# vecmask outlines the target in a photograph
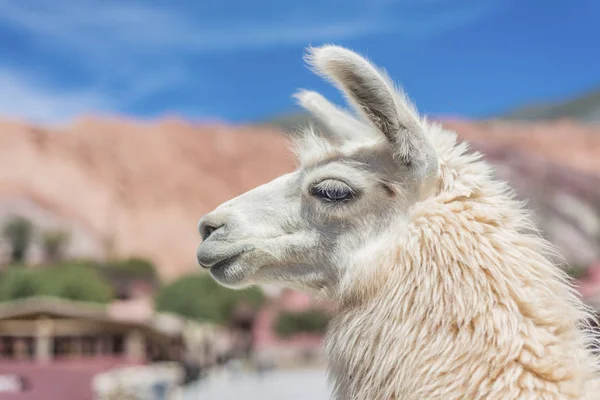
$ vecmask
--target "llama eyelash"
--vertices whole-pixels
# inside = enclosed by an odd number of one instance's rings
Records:
[[[342,180],[333,178],[328,178],[316,183],[312,184],[309,191],[312,196],[324,202],[334,204],[343,204],[355,200],[359,193],[350,185]]]

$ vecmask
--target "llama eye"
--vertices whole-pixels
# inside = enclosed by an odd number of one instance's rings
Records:
[[[337,180],[330,179],[328,180],[322,181],[312,186],[310,192],[313,196],[325,201],[332,202],[339,202],[351,200],[355,194],[352,188],[345,183]]]

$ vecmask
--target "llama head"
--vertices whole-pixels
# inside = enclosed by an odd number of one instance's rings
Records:
[[[327,133],[319,133],[312,129],[305,129],[293,138],[300,161],[298,169],[224,203],[200,220],[199,227],[203,240],[197,251],[198,262],[223,286],[238,288],[258,283],[276,283],[305,290],[329,290],[336,287],[358,259],[366,263],[374,263],[368,257],[376,257],[374,247],[399,234],[412,204],[432,194],[437,187],[438,159],[425,134],[427,127],[402,93],[398,91],[383,72],[355,53],[337,46],[325,46],[309,50],[307,60],[316,72],[327,78],[341,90],[358,114],[358,119],[334,106],[317,93],[304,91],[296,96],[300,103],[325,125]]]

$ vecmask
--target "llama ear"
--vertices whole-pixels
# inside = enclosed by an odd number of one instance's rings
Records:
[[[306,60],[320,74],[331,80],[347,97],[350,103],[372,123],[379,131],[383,133],[391,144],[395,158],[400,162],[411,165],[425,162],[427,157],[423,152],[428,144],[423,134],[423,128],[417,113],[403,94],[399,93],[383,71],[379,70],[368,61],[354,52],[338,46],[329,45],[310,49]]]
[[[331,103],[319,93],[312,91],[302,90],[293,95],[300,105],[312,114],[328,128],[335,137],[344,140],[361,140],[368,132],[372,131],[372,128]]]

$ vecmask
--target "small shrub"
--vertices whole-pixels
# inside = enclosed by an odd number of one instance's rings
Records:
[[[87,301],[101,303],[106,303],[111,301],[115,295],[113,288],[96,270],[89,266],[64,264],[43,269],[39,271],[40,279],[44,279],[44,294],[78,301]]]
[[[264,301],[264,295],[257,287],[239,291],[224,288],[217,283],[207,274],[199,274],[181,278],[163,287],[159,292],[156,298],[157,311],[172,312],[188,318],[203,321],[208,321],[223,324],[231,321],[236,305],[245,302],[256,308]]]
[[[44,295],[80,301],[87,301],[101,303],[106,303],[114,299],[114,290],[100,275],[89,266],[71,265],[59,265],[48,268],[37,269],[9,267],[0,276],[0,301],[9,301],[29,297]]]
[[[280,337],[288,338],[297,334],[303,333],[316,334],[324,334],[330,318],[328,314],[321,310],[313,308],[302,312],[290,312],[284,311],[279,314],[275,324],[275,330]]]
[[[32,270],[14,266],[8,268],[2,272],[0,279],[0,301],[7,301],[30,297],[37,296],[44,293],[44,287],[38,276]]]
[[[137,257],[132,257],[124,260],[113,260],[106,263],[100,263],[98,268],[103,268],[105,272],[114,278],[120,278],[131,279],[142,278],[152,280],[157,280],[158,276],[155,265],[151,261]]]

